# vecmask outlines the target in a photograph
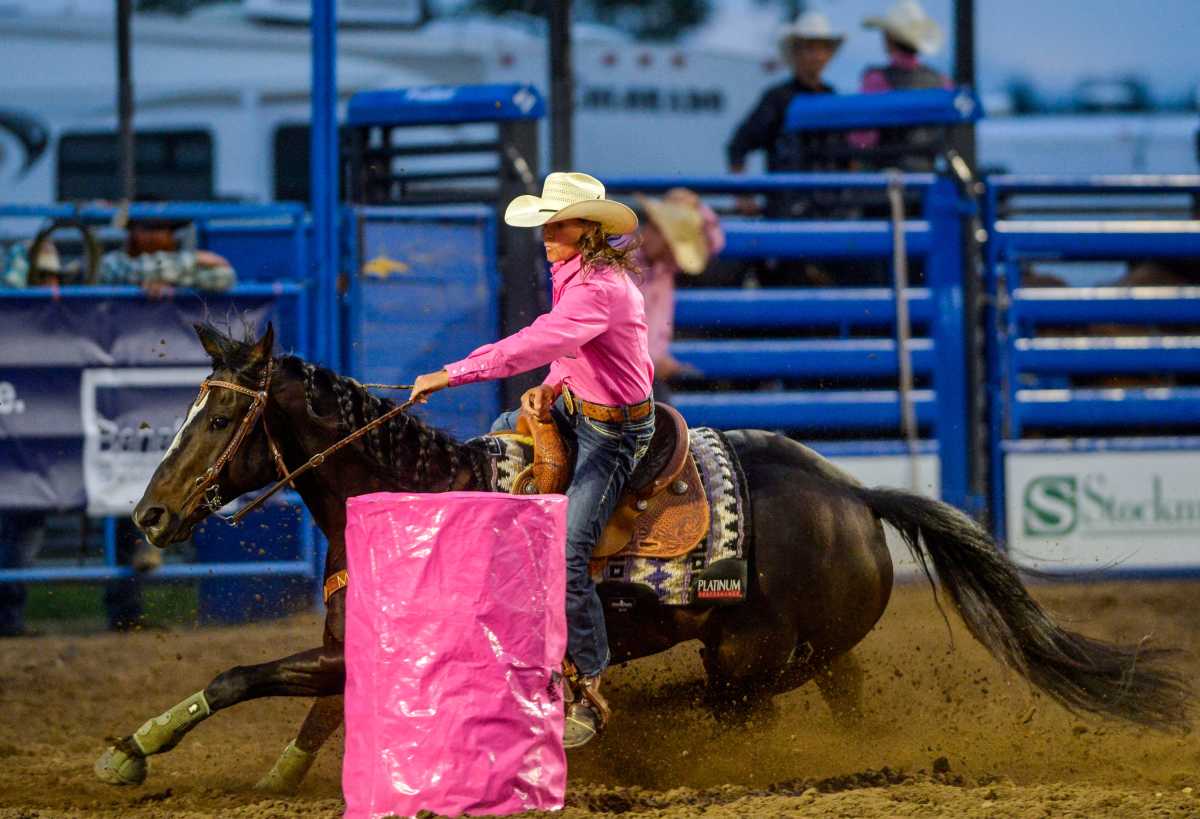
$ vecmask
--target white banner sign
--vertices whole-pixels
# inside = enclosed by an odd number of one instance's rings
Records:
[[[113,368],[84,370],[81,379],[80,402],[84,435],[83,468],[88,513],[95,516],[128,515],[142,495],[153,473],[182,423],[190,401],[198,394],[200,382],[210,373],[208,368],[165,368]]]
[[[916,486],[913,485],[913,465],[910,457],[902,455],[876,456],[840,456],[829,459],[869,487],[879,486],[904,489],[935,498],[940,496],[940,461],[935,454],[923,454],[916,457]]]
[[[1126,570],[1179,568],[1200,565],[1200,453],[1192,451],[1161,451],[1153,452],[1016,453],[1006,456],[1007,538],[1017,561],[1045,570],[1094,570],[1109,567]]]
[[[916,487],[913,486],[913,464],[908,456],[900,455],[878,456],[840,456],[829,459],[869,487],[879,486],[904,489],[935,498],[940,497],[940,460],[935,454],[924,454],[916,456]],[[897,531],[885,524],[884,529],[896,574],[900,578],[910,578],[920,570]]]

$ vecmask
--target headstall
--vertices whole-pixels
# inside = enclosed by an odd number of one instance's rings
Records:
[[[190,514],[193,503],[200,500],[209,511],[215,514],[224,504],[219,489],[218,479],[221,471],[237,452],[258,419],[262,418],[264,431],[273,460],[280,475],[289,474],[282,456],[269,431],[265,414],[272,374],[273,361],[269,357],[257,391],[232,382],[213,379],[204,379],[193,407],[202,402],[209,391],[215,388],[227,389],[251,397],[251,405],[243,417],[235,434],[216,461],[202,474],[195,478],[193,488],[181,506]]]

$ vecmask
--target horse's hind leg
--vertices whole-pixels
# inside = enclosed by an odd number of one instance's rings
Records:
[[[781,672],[788,667],[791,654],[788,649],[788,634],[777,639],[773,624],[765,624],[754,619],[743,620],[731,617],[727,622],[714,628],[707,636],[702,656],[708,680],[706,704],[719,724],[731,727],[741,726],[757,718],[769,717],[772,710],[772,697],[777,691]]]
[[[832,713],[834,719],[844,730],[856,727],[862,719],[862,701],[863,673],[857,658],[850,652],[846,652],[834,658],[813,677],[821,694]]]
[[[343,697],[339,695],[319,698],[313,704],[296,738],[288,744],[272,768],[255,786],[256,790],[279,795],[289,795],[294,794],[314,762],[318,751],[343,721]]]
[[[340,646],[328,646],[295,654],[283,659],[252,666],[239,666],[222,673],[207,686],[141,726],[134,734],[118,739],[107,749],[94,766],[95,773],[101,780],[114,785],[140,784],[146,777],[146,757],[165,752],[175,747],[189,731],[213,713],[243,701],[268,696],[322,696],[341,693],[344,686],[344,659]]]

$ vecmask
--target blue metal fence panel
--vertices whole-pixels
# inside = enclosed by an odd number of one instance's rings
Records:
[[[925,433],[936,434],[944,499],[975,512],[984,500],[968,496],[965,360],[960,219],[965,207],[952,181],[929,174],[904,174],[899,179],[905,189],[923,196],[923,212],[904,224],[909,257],[924,258],[928,289],[910,289],[911,322],[929,332],[932,347],[916,345],[919,371],[933,373],[934,392],[918,390],[913,398]],[[677,297],[677,327],[691,329],[774,328],[815,326],[839,329],[843,335],[860,328],[895,328],[895,304],[889,291],[878,289],[852,290],[773,291],[768,289],[749,292],[681,291]],[[797,431],[900,431],[900,397],[897,392],[839,392],[832,412],[819,402],[822,392],[747,393],[699,395],[679,389],[674,400],[691,422],[727,426],[760,426]],[[725,219],[726,247],[721,256],[728,259],[792,258],[813,259],[890,258],[894,249],[891,225],[885,221],[786,221]],[[816,361],[793,362],[785,340],[780,347],[736,347],[725,342],[686,341],[678,348],[681,358],[721,377],[804,377],[822,372],[852,377],[890,376],[896,370],[894,347],[885,364],[866,353],[833,354],[828,368]],[[880,174],[833,173],[711,177],[626,177],[605,180],[610,190],[659,191],[682,185],[701,193],[756,193],[785,190],[856,190],[884,193],[889,178]]]
[[[785,429],[811,434],[842,431],[871,432],[898,430],[900,425],[900,405],[898,392],[857,390],[810,392],[789,391],[773,392],[725,392],[718,394],[683,393],[677,394],[673,402],[692,426],[710,426],[727,429],[736,428]],[[919,425],[926,429],[934,424],[937,410],[933,393],[927,390],[916,390],[912,395]]]
[[[771,221],[740,219],[724,219],[721,223],[726,235],[726,244],[720,255],[729,259],[757,259],[761,258],[808,259],[890,258],[893,244],[892,228],[890,222],[865,220],[839,221],[805,220],[801,221]],[[928,221],[911,220],[904,223],[907,250],[910,255],[920,257],[928,254],[931,244],[931,235]]]
[[[365,91],[355,94],[348,103],[346,121],[349,126],[390,125],[445,124],[539,119],[545,114],[545,103],[536,88],[527,84],[489,84],[479,85],[411,87],[402,89]]]
[[[676,292],[676,328],[740,328],[815,327],[826,328],[891,327],[895,324],[896,306],[892,290],[883,288],[781,288],[746,290],[727,288],[690,288]],[[934,305],[929,288],[910,287],[906,294],[911,320],[916,325],[927,325],[932,320]]]
[[[789,105],[785,117],[784,127],[788,131],[819,130],[840,130],[921,125],[950,125],[978,121],[985,113],[978,97],[970,88],[956,89],[922,89],[893,91],[885,95],[864,93],[856,94],[797,94]]]
[[[926,278],[935,304],[931,331],[938,359],[934,381],[937,405],[937,434],[941,464],[942,495],[944,499],[974,514],[981,514],[986,507],[986,498],[971,496],[968,459],[970,444],[966,373],[967,361],[967,344],[965,335],[964,262],[962,255],[961,201],[953,180],[940,177],[926,195],[923,214],[933,227],[936,237],[926,261]]]
[[[1105,337],[1049,338],[1017,338],[1012,354],[1018,372],[1037,374],[1118,374],[1123,373],[1154,374],[1200,372],[1200,336],[1146,337],[1114,338]]]
[[[1005,220],[992,225],[992,236],[1007,259],[1122,259],[1126,258],[1200,256],[1200,222],[1180,220],[1170,221],[1027,221]]]
[[[828,173],[774,173],[718,176],[664,175],[645,175],[609,178],[604,180],[607,191],[622,191],[662,192],[677,187],[684,187],[699,193],[753,193],[801,190],[858,190],[883,191],[886,187],[886,179],[877,173],[832,172]],[[935,184],[936,176],[930,173],[903,173],[897,178],[906,190],[922,192]]]
[[[1147,174],[1071,176],[1041,175],[1009,175],[1002,174],[989,176],[986,181],[987,190],[994,197],[1017,194],[1059,194],[1082,193],[1094,195],[1131,193],[1135,194],[1182,193],[1200,191],[1200,175],[1177,174],[1165,175],[1151,175]]]
[[[416,375],[436,369],[499,337],[499,302],[494,211],[481,205],[451,209],[401,208],[359,208],[354,211],[361,237],[361,256],[352,283],[348,332],[347,365],[349,372],[363,382],[410,383]],[[500,410],[498,382],[488,382],[456,389],[419,410],[424,417],[461,437],[485,433]]]
[[[1020,264],[1032,260],[1117,260],[1200,256],[1200,222],[1193,220],[1107,220],[998,218],[1002,208],[1019,213],[1027,196],[1070,195],[1081,211],[1105,195],[1200,194],[1200,175],[1070,177],[1000,176],[987,179],[987,214],[990,223],[986,275],[1000,309],[993,311],[990,384],[993,406],[993,505],[998,532],[1003,537],[1017,524],[1004,518],[1017,500],[1008,496],[1006,462],[1023,481],[1029,478],[1033,456],[1056,452],[1102,456],[1106,453],[1200,449],[1195,438],[1152,437],[1144,438],[1045,440],[1023,438],[1030,430],[1083,436],[1116,429],[1194,430],[1200,426],[1200,388],[1167,386],[1114,389],[1080,388],[1074,377],[1132,376],[1138,379],[1200,372],[1200,336],[1189,331],[1200,325],[1200,287],[1019,288]],[[1087,337],[1067,335],[1071,328],[1120,324],[1120,334],[1105,338],[1097,328]],[[1110,472],[1099,480],[1119,480],[1123,463],[1100,459]],[[1148,468],[1144,459],[1129,467],[1139,476]],[[1136,574],[1178,573],[1161,567]],[[1092,202],[1079,203],[1081,194]]]
[[[191,221],[201,244],[227,254],[238,270],[241,283],[224,293],[177,290],[168,298],[150,301],[140,288],[129,286],[71,286],[0,290],[0,381],[7,384],[9,406],[0,415],[0,459],[6,487],[0,505],[27,511],[83,508],[92,502],[85,489],[86,431],[82,411],[95,412],[102,454],[107,435],[114,450],[138,452],[144,441],[148,455],[174,432],[160,424],[188,406],[212,363],[197,341],[192,324],[206,320],[229,325],[233,332],[274,322],[279,349],[307,355],[322,329],[311,327],[304,210],[296,205],[236,205],[217,203],[133,204],[130,217]],[[156,579],[284,574],[313,578],[316,572],[313,524],[305,516],[297,543],[276,561],[171,563],[149,576]],[[3,571],[0,579],[11,581],[105,580],[129,575],[130,569],[115,565],[115,521],[107,518],[104,565],[46,566]],[[112,207],[0,206],[0,218],[75,218],[98,226],[113,222]],[[276,552],[273,542],[262,542],[265,556]],[[196,549],[203,554],[202,535]]]
[[[1020,325],[1026,323],[1065,325],[1083,325],[1104,322],[1138,325],[1154,323],[1163,324],[1200,324],[1200,287],[1094,287],[1090,288],[1018,288],[1012,291],[1008,306],[1008,313],[1013,323]]]
[[[242,284],[279,281],[302,281],[311,277],[311,272],[308,268],[308,247],[311,240],[311,226],[305,218],[291,223],[265,222],[235,222],[221,221],[204,225],[200,233],[200,242],[202,246],[227,258],[234,267]]]
[[[1200,388],[1163,388],[1094,390],[1078,389],[1017,390],[1013,407],[1014,421],[1018,429],[1023,426],[1067,427],[1080,430],[1145,425],[1165,428],[1171,425],[1200,424]]]
[[[739,340],[677,341],[671,345],[672,355],[699,371],[697,375],[707,378],[807,378],[827,376],[850,377],[897,377],[899,367],[896,342],[890,339],[776,339],[772,340]],[[933,372],[936,361],[932,341],[925,337],[910,340],[908,347],[916,374],[923,376]]]

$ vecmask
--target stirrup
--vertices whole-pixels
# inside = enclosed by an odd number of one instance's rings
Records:
[[[601,730],[599,718],[593,708],[586,702],[570,704],[567,709],[564,724],[563,747],[568,750],[582,747],[592,740]]]
[[[564,748],[579,748],[604,731],[611,715],[611,709],[607,701],[600,693],[601,677],[583,678],[570,660],[564,660],[563,670],[566,681],[567,706],[564,730]]]

